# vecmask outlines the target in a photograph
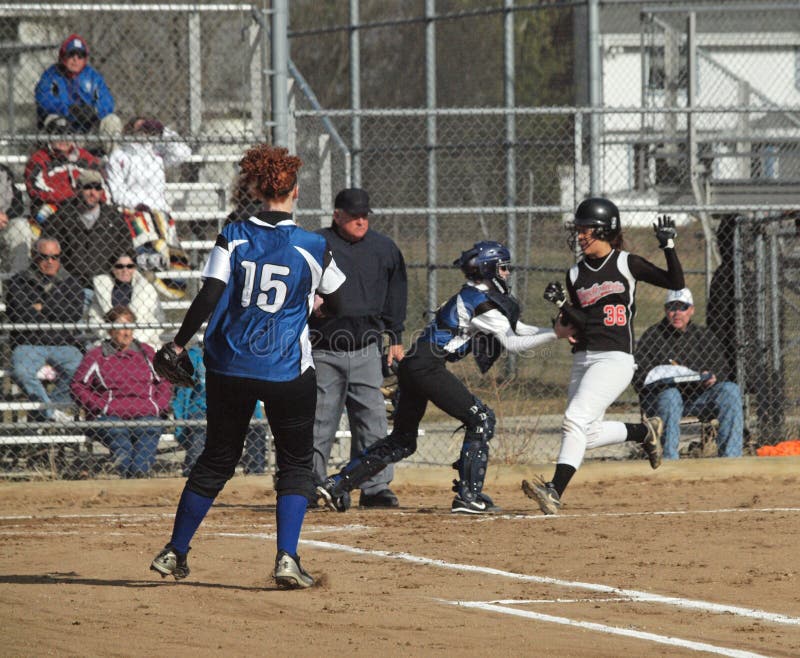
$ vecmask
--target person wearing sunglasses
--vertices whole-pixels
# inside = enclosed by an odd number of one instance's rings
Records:
[[[473,353],[481,371],[485,373],[504,350],[515,353],[530,350],[556,339],[572,336],[572,328],[557,322],[554,329],[537,327],[519,322],[520,309],[517,301],[510,293],[510,250],[499,242],[480,241],[453,262],[465,275],[466,281],[458,292],[437,309],[434,317],[398,366],[399,395],[392,431],[388,436],[374,443],[316,489],[321,500],[329,509],[342,512],[348,508],[349,493],[388,466],[412,455],[416,450],[419,425],[430,402],[460,422],[465,432],[459,459],[453,465],[459,477],[453,481],[455,495],[450,512],[462,514],[492,514],[501,510],[483,490],[492,438],[495,430],[495,415],[492,409],[473,394],[458,377],[446,368],[446,363],[458,361]]]
[[[69,387],[70,379],[78,367],[82,356],[75,337],[75,331],[68,327],[61,328],[57,327],[15,329],[10,332],[12,371],[13,377],[32,401],[46,403],[43,415],[46,419],[64,422],[69,418],[63,409],[55,408],[53,404],[68,405],[71,401]],[[6,295],[7,315],[11,323],[43,324],[80,322],[83,311],[83,293],[79,283],[61,265],[61,247],[58,241],[50,238],[40,238],[33,244],[31,267],[11,278]],[[58,373],[52,393],[47,391],[37,375],[48,364]]]
[[[89,64],[89,48],[85,40],[78,34],[71,34],[61,43],[57,62],[46,69],[40,78],[35,89],[35,99],[39,127],[42,127],[47,116],[53,114],[65,117],[73,130],[78,133],[87,133],[97,128],[99,123],[112,121],[119,124],[119,119],[113,114],[115,107],[114,98],[104,79],[103,75]]]
[[[667,294],[664,307],[665,317],[658,323],[647,329],[638,341],[635,356],[638,367],[633,384],[639,394],[644,414],[657,415],[664,421],[663,445],[664,459],[679,459],[680,420],[683,416],[692,415],[717,418],[719,425],[717,439],[718,457],[738,457],[742,455],[744,423],[742,395],[738,385],[730,380],[731,376],[718,339],[713,332],[694,323],[695,306],[691,289],[685,288],[678,290],[670,290]]]
[[[93,298],[89,313],[89,321],[94,322],[103,322],[106,315],[112,308],[122,306],[130,308],[135,314],[140,324],[160,324],[164,322],[164,314],[157,290],[138,269],[134,255],[127,248],[116,252],[109,262],[108,271],[93,277]],[[137,329],[137,337],[141,342],[154,346],[161,346],[161,330],[156,327]]]
[[[80,170],[76,181],[77,195],[64,203],[42,228],[42,236],[56,238],[62,246],[62,264],[79,282],[86,293],[87,307],[91,304],[94,276],[108,273],[109,254],[120,254],[132,248],[132,240],[130,232],[117,208],[107,203],[104,180],[100,171]],[[134,311],[139,314],[138,306]],[[110,310],[110,306],[103,311]]]

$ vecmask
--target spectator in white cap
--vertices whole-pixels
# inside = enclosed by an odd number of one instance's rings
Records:
[[[717,418],[719,422],[718,455],[722,457],[738,457],[742,455],[743,431],[743,408],[741,391],[736,383],[729,380],[731,376],[717,340],[712,332],[691,322],[696,310],[691,289],[669,290],[665,300],[665,318],[645,331],[637,344],[635,356],[638,367],[632,383],[639,394],[644,414],[660,416],[665,424],[662,439],[665,459],[679,459],[680,419],[684,416],[692,415]]]

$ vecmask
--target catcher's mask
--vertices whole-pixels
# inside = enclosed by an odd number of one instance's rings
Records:
[[[572,252],[576,250],[579,230],[585,228],[592,228],[592,239],[610,242],[621,233],[621,224],[619,211],[616,205],[609,200],[601,197],[595,197],[584,200],[576,209],[574,221],[567,225],[568,237],[568,245]]]
[[[492,283],[502,294],[508,294],[510,287],[507,281],[500,273],[501,268],[511,271],[510,264],[511,258],[510,251],[502,243],[491,241],[481,241],[475,243],[472,248],[463,252],[452,264],[459,266],[466,278],[472,281],[486,281]]]

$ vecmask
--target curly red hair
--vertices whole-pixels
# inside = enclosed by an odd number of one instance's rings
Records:
[[[300,157],[290,155],[286,148],[273,146],[266,144],[260,144],[249,149],[240,161],[240,183],[243,189],[265,199],[274,199],[284,197],[292,191],[297,181],[297,173],[302,164]]]

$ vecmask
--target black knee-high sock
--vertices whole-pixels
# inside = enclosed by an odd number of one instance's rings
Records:
[[[638,443],[642,443],[646,437],[648,431],[647,426],[642,423],[634,424],[624,423],[627,431],[627,436],[626,441],[633,441]]]
[[[573,466],[566,464],[558,463],[555,472],[552,482],[560,498],[572,477],[575,474],[576,470]]]

